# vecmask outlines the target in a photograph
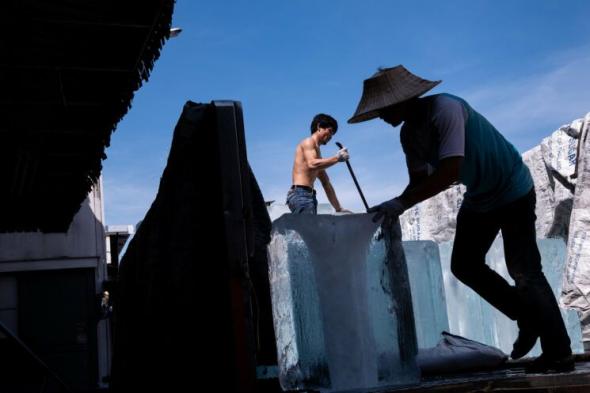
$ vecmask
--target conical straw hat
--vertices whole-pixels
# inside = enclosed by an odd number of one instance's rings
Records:
[[[431,81],[423,79],[413,74],[401,65],[384,69],[379,71],[369,78],[364,80],[362,97],[354,114],[348,121],[348,123],[356,123],[366,121],[378,117],[379,110],[402,102],[421,95],[430,90],[442,81]]]

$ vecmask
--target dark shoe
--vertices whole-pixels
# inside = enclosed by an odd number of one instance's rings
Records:
[[[543,354],[537,358],[525,367],[525,373],[529,374],[534,373],[546,373],[551,372],[559,373],[570,372],[575,369],[575,363],[573,355],[568,355],[564,357],[558,358],[550,358]]]
[[[518,359],[526,355],[534,346],[539,336],[534,330],[526,328],[520,328],[519,330],[519,334],[516,340],[513,345],[513,349],[511,353],[511,359]],[[520,327],[520,322],[518,326]]]

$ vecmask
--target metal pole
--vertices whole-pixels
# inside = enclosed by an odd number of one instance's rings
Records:
[[[351,175],[365,207],[368,212],[369,207],[366,201],[362,191],[354,173],[350,163],[349,160],[346,160],[346,164]],[[340,142],[336,142],[336,145],[342,150],[343,146]]]

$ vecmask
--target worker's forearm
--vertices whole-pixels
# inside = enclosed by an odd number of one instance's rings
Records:
[[[436,171],[429,176],[411,176],[410,184],[399,197],[406,207],[406,209],[433,196],[446,189],[459,179],[460,174],[464,158],[461,156],[442,158]]]
[[[326,193],[326,195],[329,201],[336,211],[340,211],[342,208],[337,198],[334,190],[331,184],[331,183],[326,184],[323,184],[324,189]]]
[[[442,169],[436,171],[431,175],[425,178],[418,184],[412,186],[408,186],[400,196],[401,199],[408,208],[429,198],[443,191],[453,184],[457,180],[457,176],[447,170]]]
[[[337,155],[332,157],[326,158],[325,159],[321,158],[312,160],[308,163],[309,168],[312,169],[316,170],[320,169],[325,169],[337,163],[338,163],[338,159]]]

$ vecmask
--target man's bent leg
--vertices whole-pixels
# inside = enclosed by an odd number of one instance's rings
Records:
[[[529,326],[540,336],[543,354],[550,359],[558,359],[571,355],[570,341],[556,300],[551,288],[542,271],[540,254],[536,243],[535,222],[535,195],[533,191],[526,196],[512,203],[502,210],[501,217],[501,227],[504,243],[505,257],[509,274],[515,280],[519,301],[514,303],[519,304],[519,328]],[[517,352],[517,356],[522,354]]]
[[[471,288],[479,295],[496,308],[513,320],[517,318],[517,306],[515,305],[516,289],[497,273],[488,267],[485,262],[485,257],[499,230],[499,224],[495,219],[495,213],[479,213],[462,207],[458,213],[456,231],[451,260],[451,269],[454,275],[462,282]]]

